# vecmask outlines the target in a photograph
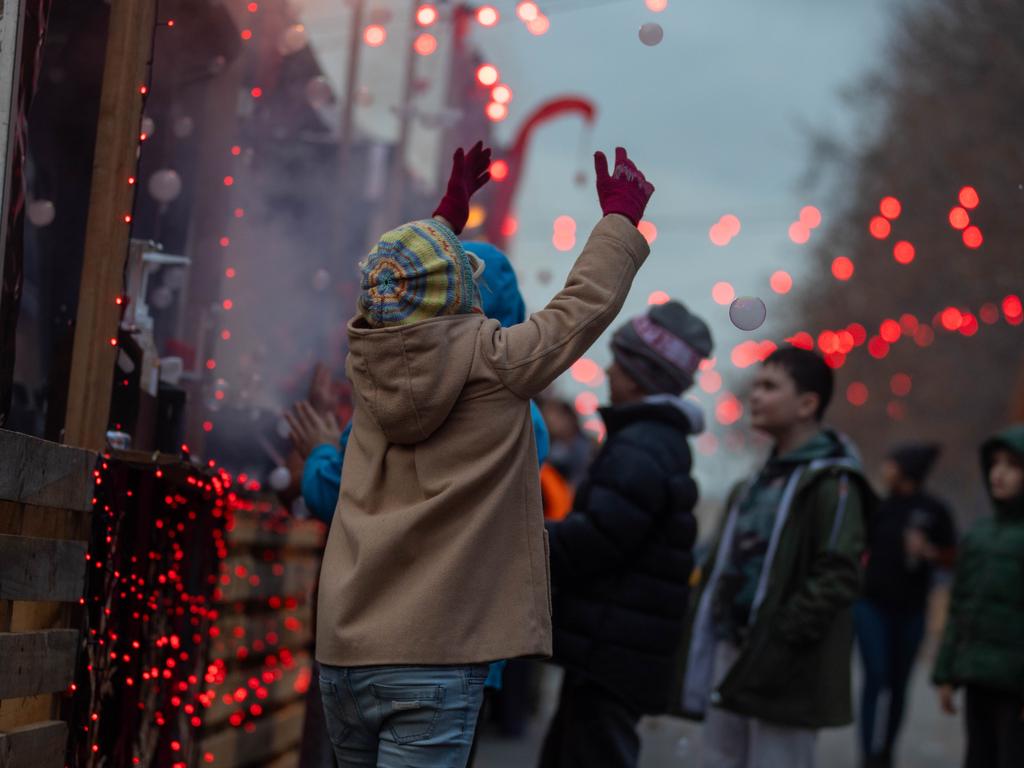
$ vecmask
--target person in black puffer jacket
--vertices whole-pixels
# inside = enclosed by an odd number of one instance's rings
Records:
[[[566,669],[558,708],[541,753],[540,768],[627,768],[638,764],[640,742],[636,727],[641,715],[668,712],[674,664],[687,613],[696,526],[693,510],[699,495],[691,473],[691,455],[687,437],[703,430],[703,414],[694,404],[679,397],[692,383],[700,362],[712,353],[712,340],[706,324],[676,301],[653,307],[647,315],[634,318],[615,333],[612,343],[614,361],[608,371],[612,405],[601,410],[607,431],[606,441],[577,492],[572,512],[561,522],[548,522],[553,604],[554,662]]]

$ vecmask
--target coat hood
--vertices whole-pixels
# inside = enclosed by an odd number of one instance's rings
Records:
[[[349,377],[366,406],[366,411],[391,443],[409,445],[425,441],[445,422],[464,388],[472,367],[479,328],[484,321],[482,315],[454,315],[425,321],[411,325],[372,329],[359,317],[350,321],[348,328],[350,350],[347,364]]]
[[[467,252],[476,256],[485,264],[485,269],[478,283],[484,315],[490,318],[498,320],[503,327],[507,327],[524,322],[526,317],[525,303],[518,286],[517,278],[508,257],[500,250],[491,244],[482,242],[468,242],[463,245]]]
[[[981,460],[986,488],[991,496],[989,477],[995,451],[999,449],[1004,449],[1016,454],[1024,463],[1024,424],[1016,424],[998,433],[984,442],[981,448]],[[1024,493],[1015,499],[999,502],[992,500],[998,511],[1024,513]]]

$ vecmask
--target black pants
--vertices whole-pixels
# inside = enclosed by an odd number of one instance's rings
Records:
[[[605,688],[579,675],[567,671],[562,686],[558,709],[549,728],[540,758],[540,768],[636,768],[639,759],[640,741],[636,728],[641,715]]]
[[[1024,697],[1018,695],[981,687],[968,685],[966,689],[966,704],[967,752],[964,768],[1019,768],[1024,765]]]

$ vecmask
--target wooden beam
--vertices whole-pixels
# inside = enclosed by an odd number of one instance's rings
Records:
[[[87,547],[85,542],[5,535],[0,534],[0,600],[32,600],[62,602],[73,602],[82,597],[85,584],[85,558]]]
[[[13,633],[0,633],[0,699],[35,696],[64,690],[73,682],[79,634],[77,630],[65,629],[56,629],[37,632]]]
[[[0,733],[0,768],[63,768],[69,728],[65,722],[57,721],[47,721],[23,727],[4,733]]]
[[[131,213],[135,188],[127,180],[136,173],[139,129],[143,104],[142,86],[147,83],[156,18],[156,0],[112,0],[90,197],[65,428],[65,443],[97,450],[104,448],[117,349],[109,341],[117,336],[119,309],[114,300],[123,291],[123,271],[128,249],[130,229],[124,218]]]
[[[0,429],[0,500],[4,500],[81,511],[91,511],[93,490],[93,472],[97,454],[79,449],[71,448],[37,438]]]
[[[8,232],[8,212],[11,194],[11,163],[15,158],[15,139],[16,131],[14,121],[17,112],[18,90],[21,82],[20,71],[22,36],[24,17],[24,0],[0,0],[0,139],[3,143],[3,154],[0,158],[0,275],[2,275]]]

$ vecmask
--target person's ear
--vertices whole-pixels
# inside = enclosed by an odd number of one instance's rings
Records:
[[[798,395],[797,410],[798,417],[802,420],[816,420],[819,406],[821,401],[819,395],[813,392],[803,392]]]

